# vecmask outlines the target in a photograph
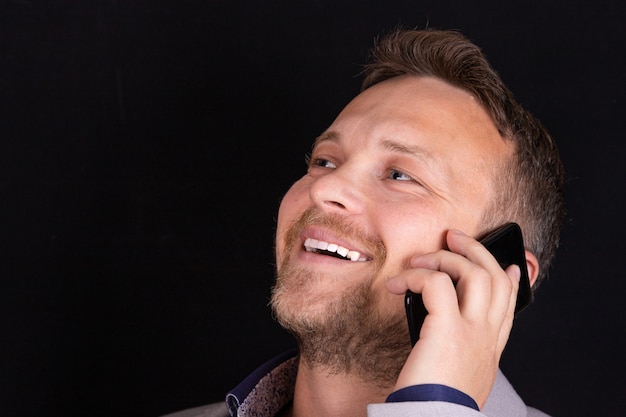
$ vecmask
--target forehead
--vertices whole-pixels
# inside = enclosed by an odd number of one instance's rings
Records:
[[[391,141],[403,144],[408,147],[419,147],[434,157],[452,158],[457,162],[477,159],[483,162],[496,161],[511,153],[512,145],[501,137],[489,114],[471,94],[436,78],[409,76],[401,76],[384,81],[369,88],[360,94],[347,105],[331,125],[323,137],[330,136],[362,146],[368,141],[386,142]]]

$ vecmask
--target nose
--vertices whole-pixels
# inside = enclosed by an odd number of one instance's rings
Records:
[[[317,207],[323,211],[347,214],[356,214],[361,213],[364,209],[364,194],[363,189],[365,182],[354,173],[349,171],[347,166],[343,166],[317,179],[312,185],[309,192],[311,199]]]

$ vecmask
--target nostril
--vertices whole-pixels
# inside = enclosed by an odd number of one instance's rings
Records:
[[[330,206],[339,208],[344,209],[347,207],[343,204],[336,201],[325,201],[325,204]]]

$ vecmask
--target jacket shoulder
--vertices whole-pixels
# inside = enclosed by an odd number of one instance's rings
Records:
[[[214,403],[203,406],[183,410],[162,416],[163,417],[230,417],[228,410],[224,402],[220,402],[218,403]]]

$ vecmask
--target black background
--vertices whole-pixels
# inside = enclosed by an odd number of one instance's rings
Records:
[[[624,196],[626,9],[622,1],[181,1],[71,1],[1,0],[0,5],[0,252],[0,416],[153,416],[217,400],[258,364],[292,345],[291,339],[273,322],[267,303],[273,276],[273,238],[276,209],[283,193],[304,171],[304,156],[311,142],[358,90],[360,69],[375,36],[399,25],[458,29],[479,44],[518,98],[544,122],[559,144],[567,170],[568,220],[554,267],[533,304],[519,319],[501,366],[527,402],[556,416],[623,416],[626,411],[624,292]]]

